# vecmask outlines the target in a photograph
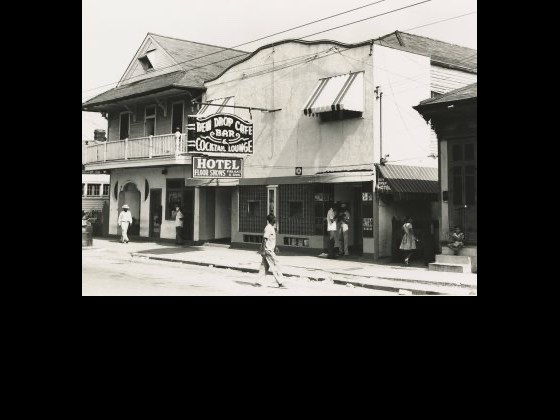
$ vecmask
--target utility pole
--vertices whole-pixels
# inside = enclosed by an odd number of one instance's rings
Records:
[[[375,165],[376,161],[375,147],[376,146],[374,141],[373,148],[373,160],[374,164],[373,171],[374,176],[372,180],[373,191],[372,192],[373,221],[374,256],[374,261],[379,259],[379,219],[379,197],[376,188],[376,184],[377,174]],[[377,101],[379,101],[379,116],[380,114],[379,126],[380,158],[380,162],[382,162],[382,98],[383,93],[381,90],[380,86],[376,86],[375,91]]]

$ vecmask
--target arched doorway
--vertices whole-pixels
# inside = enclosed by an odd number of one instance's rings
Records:
[[[125,203],[130,207],[130,211],[133,219],[133,223],[128,230],[128,235],[139,236],[140,232],[140,214],[141,194],[135,183],[130,182],[125,184],[122,190],[120,191],[119,196],[118,204],[119,212],[122,211],[122,207]],[[120,235],[120,228],[119,233]]]

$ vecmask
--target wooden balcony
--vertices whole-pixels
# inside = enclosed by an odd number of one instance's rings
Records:
[[[162,135],[127,139],[118,141],[110,141],[100,144],[90,145],[86,146],[85,157],[85,164],[86,170],[97,170],[136,167],[156,166],[176,164],[188,164],[192,163],[192,157],[187,155],[187,144],[186,133],[179,136],[172,134]]]

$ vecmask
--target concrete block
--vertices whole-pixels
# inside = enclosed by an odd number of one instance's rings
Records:
[[[437,256],[436,254],[436,261],[434,262],[441,263],[462,264],[472,265],[471,264],[471,257],[467,256],[438,254]]]
[[[471,269],[470,265],[463,264],[441,263],[429,263],[429,271],[447,272],[464,273],[470,273]]]

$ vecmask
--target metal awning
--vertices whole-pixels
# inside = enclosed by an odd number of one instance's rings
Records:
[[[207,117],[207,116],[223,112],[230,113],[234,114],[234,108],[230,107],[235,105],[235,101],[233,96],[231,97],[222,98],[211,100],[207,100],[196,115],[198,117]],[[227,109],[224,107],[228,105]]]
[[[364,108],[364,72],[356,72],[343,75],[320,79],[308,100],[303,110],[304,114],[310,116],[321,113],[342,110],[359,112],[363,112]]]
[[[419,198],[429,196],[436,199],[439,194],[438,169],[437,168],[387,164],[383,165],[375,164],[378,174],[378,183],[382,177],[389,186],[389,190],[379,192],[396,194],[402,198]]]

